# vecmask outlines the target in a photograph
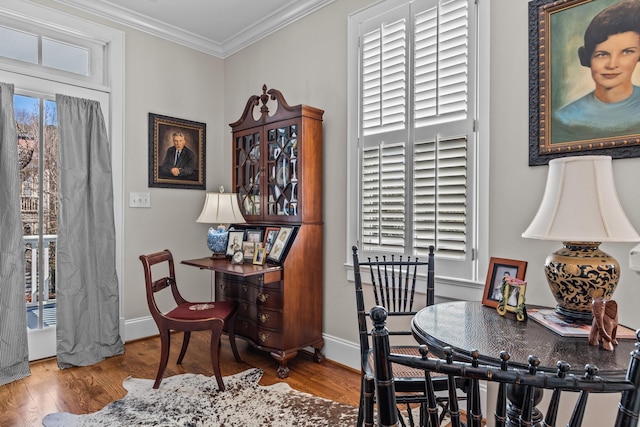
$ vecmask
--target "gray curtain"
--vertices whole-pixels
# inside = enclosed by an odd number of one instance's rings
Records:
[[[63,369],[72,366],[87,366],[124,351],[124,347],[119,334],[119,306],[118,283],[115,266],[115,237],[111,159],[111,149],[99,102],[56,94],[59,135],[59,191],[60,205],[57,250],[58,275],[57,300],[57,354],[58,366]]]
[[[27,332],[25,302],[25,279],[23,233],[21,215],[20,184],[18,168],[18,154],[17,135],[13,104],[14,88],[12,84],[0,83],[0,386],[30,375],[28,358]]]

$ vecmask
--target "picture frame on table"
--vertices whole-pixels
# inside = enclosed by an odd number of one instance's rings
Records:
[[[228,232],[228,243],[226,253],[227,256],[233,256],[235,252],[242,250],[242,244],[244,240],[244,231],[236,231],[232,230]]]
[[[149,145],[148,170],[149,187],[155,187],[206,190],[206,124],[198,122],[150,113],[148,119],[148,140]]]
[[[245,260],[253,261],[255,252],[256,247],[256,243],[250,242],[245,240],[242,244],[242,249],[244,253],[244,256]]]
[[[279,264],[283,259],[292,237],[293,231],[293,227],[280,227],[278,234],[268,255],[267,260],[273,261]]]
[[[255,243],[262,243],[263,230],[261,229],[248,229],[246,230],[245,231],[245,241]]]
[[[276,239],[280,229],[280,227],[267,227],[265,230],[263,245],[266,251],[267,256],[269,254],[274,243]]]
[[[525,261],[491,257],[486,279],[482,302],[483,305],[495,308],[499,305],[502,295],[502,278],[507,274],[520,280],[524,281],[526,273],[527,262]]]
[[[635,88],[629,96],[623,91],[624,97],[606,98],[612,94],[622,93],[608,90],[607,86],[615,84],[618,89],[627,84],[631,87],[640,86],[640,67],[636,62],[625,69],[624,82],[612,82],[602,78],[599,68],[608,55],[595,55],[594,52],[604,52],[609,48],[599,41],[620,33],[611,24],[620,26],[627,25],[626,16],[638,19],[640,8],[637,4],[623,4],[623,0],[530,0],[529,8],[529,166],[546,165],[552,159],[569,155],[606,155],[615,158],[640,157],[640,116],[632,109],[640,95]]]
[[[266,259],[266,249],[261,247],[256,249],[254,254],[253,263],[255,265],[262,265],[265,263]]]

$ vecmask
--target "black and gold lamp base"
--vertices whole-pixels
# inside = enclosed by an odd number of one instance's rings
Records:
[[[556,312],[569,320],[587,323],[591,323],[593,317],[591,305],[594,298],[601,297],[611,299],[619,280],[620,274],[620,267],[618,262],[611,256],[599,249],[600,242],[563,242],[563,247],[546,258],[545,265],[545,274],[552,293],[557,303]]]

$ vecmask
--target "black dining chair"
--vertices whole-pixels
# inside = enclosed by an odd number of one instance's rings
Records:
[[[371,333],[373,326],[369,312],[365,310],[368,300],[373,300],[376,305],[385,307],[389,315],[394,317],[395,328],[390,328],[389,334],[399,340],[392,345],[392,352],[419,356],[419,347],[411,338],[410,323],[417,310],[434,303],[434,288],[435,284],[434,265],[434,246],[429,247],[429,254],[426,261],[391,255],[363,261],[359,259],[357,246],[352,246],[353,262],[361,361],[361,383],[359,412],[357,426],[373,426],[375,408],[373,350],[371,343]],[[407,410],[403,412],[410,426],[424,425],[426,403],[425,382],[423,372],[409,367],[399,366],[394,368],[397,400]],[[447,376],[433,377],[433,383],[436,390],[447,390]],[[441,396],[437,400],[441,409],[447,406],[448,396]],[[421,408],[419,420],[415,420],[412,409],[417,403]],[[456,380],[456,385],[462,392],[466,390],[466,381]],[[424,289],[417,287],[420,282],[424,283]],[[367,283],[363,285],[363,275]],[[425,299],[420,299],[423,292]]]
[[[499,383],[493,416],[496,427],[540,425],[550,427],[555,427],[562,394],[568,392],[579,393],[567,427],[581,427],[590,393],[616,393],[621,394],[616,419],[605,425],[619,427],[637,427],[640,410],[640,330],[636,333],[638,342],[631,355],[626,378],[604,378],[598,375],[598,368],[590,363],[585,366],[583,375],[571,374],[571,368],[566,362],[558,361],[556,373],[538,370],[539,358],[529,355],[528,368],[516,368],[509,366],[509,354],[504,351],[500,353],[501,366],[479,365],[479,353],[472,351],[473,357],[471,362],[454,362],[452,348],[445,348],[446,361],[430,357],[426,346],[421,346],[419,357],[393,353],[389,345],[389,333],[386,328],[387,312],[383,307],[375,307],[370,311],[374,323],[373,340],[375,371],[375,389],[378,413],[377,425],[388,427],[398,426],[397,395],[395,380],[395,370],[398,366],[421,370],[425,379],[428,404],[429,426],[439,426],[438,407],[432,379],[434,374],[445,375],[449,383],[449,404],[448,411],[452,427],[481,427],[485,420],[481,410],[479,390],[479,381]],[[465,418],[461,414],[455,392],[455,379],[466,378],[470,382]],[[536,406],[543,389],[552,391],[545,415]]]

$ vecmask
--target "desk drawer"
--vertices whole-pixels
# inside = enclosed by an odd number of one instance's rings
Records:
[[[282,313],[278,311],[268,310],[259,309],[257,317],[259,327],[263,328],[267,328],[275,330],[281,330],[283,325],[282,318]]]
[[[235,325],[235,334],[243,336],[255,341],[257,339],[256,334],[257,329],[255,323],[247,318],[237,317]]]
[[[282,349],[284,341],[282,333],[266,329],[261,329],[261,327],[258,331],[258,343],[263,346],[270,347],[278,349]]]
[[[282,309],[283,305],[283,296],[282,292],[266,289],[261,289],[257,294],[255,300],[256,304],[259,308]]]

